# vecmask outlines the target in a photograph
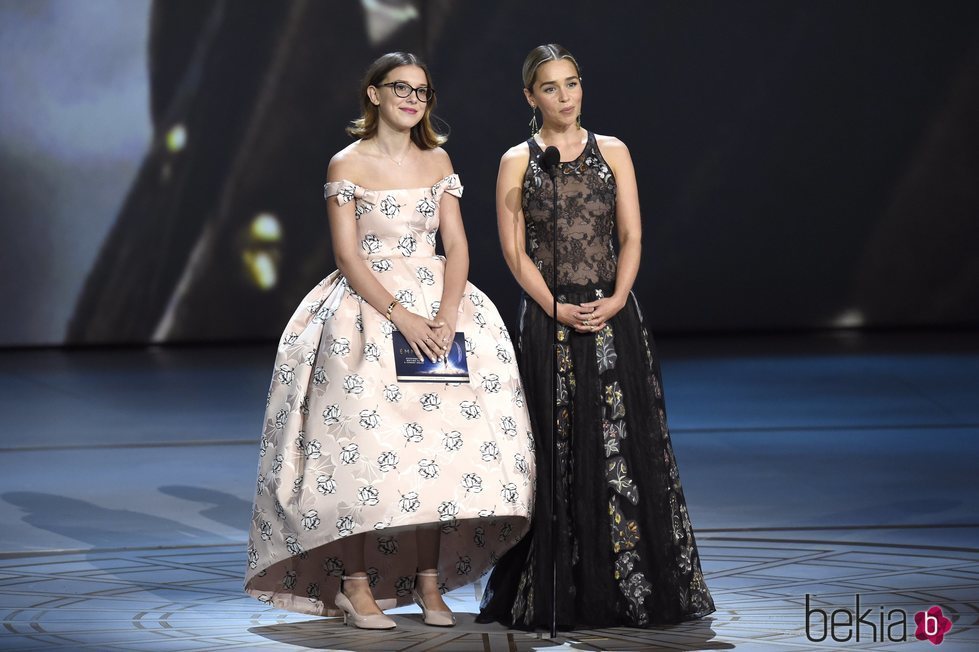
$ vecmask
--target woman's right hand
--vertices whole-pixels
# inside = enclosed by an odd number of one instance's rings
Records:
[[[436,330],[442,326],[443,322],[427,319],[404,308],[401,304],[397,304],[391,316],[392,321],[405,338],[419,359],[427,358],[434,363],[445,354],[446,349],[439,343]]]
[[[559,303],[557,305],[558,321],[562,324],[571,328],[580,333],[588,333],[592,332],[592,327],[583,325],[583,321],[587,319],[591,309],[582,308],[579,304]]]

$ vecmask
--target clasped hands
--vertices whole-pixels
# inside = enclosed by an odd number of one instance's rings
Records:
[[[579,304],[567,303],[557,303],[557,309],[558,321],[580,333],[590,333],[597,332],[604,328],[607,322],[624,307],[624,302],[614,297],[607,297]]]
[[[396,310],[392,316],[392,320],[412,348],[418,359],[427,358],[433,362],[446,358],[447,354],[455,335],[455,324],[440,314],[436,315],[435,319],[428,319],[403,308]]]

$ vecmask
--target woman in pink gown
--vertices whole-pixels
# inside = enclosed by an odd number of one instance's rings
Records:
[[[249,546],[245,591],[266,603],[294,611],[328,615],[341,611],[359,627],[383,629],[396,625],[377,606],[418,602],[429,625],[451,625],[454,621],[440,593],[476,580],[527,532],[534,484],[533,440],[512,344],[501,316],[487,296],[467,281],[468,251],[459,205],[463,186],[429,121],[435,98],[427,68],[413,55],[393,52],[378,59],[368,71],[362,89],[363,116],[347,131],[360,138],[331,159],[325,192],[337,270],[317,285],[300,304],[281,337],[269,393]],[[446,354],[456,332],[464,333],[469,382],[399,382],[395,371],[393,333],[397,329],[417,355],[436,360]],[[445,256],[436,255],[436,232],[440,230]]]

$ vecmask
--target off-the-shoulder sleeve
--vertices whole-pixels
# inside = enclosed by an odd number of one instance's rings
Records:
[[[463,187],[459,175],[454,173],[445,177],[432,186],[432,194],[436,199],[440,199],[441,195],[446,192],[457,197],[461,198],[463,193]]]
[[[327,199],[332,196],[336,196],[338,205],[343,205],[355,199],[363,199],[370,203],[376,203],[373,197],[373,193],[352,182],[344,179],[339,181],[328,182],[324,184],[324,198]]]

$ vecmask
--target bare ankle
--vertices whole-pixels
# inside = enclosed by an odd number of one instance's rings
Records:
[[[344,594],[349,595],[356,595],[371,594],[369,578],[366,574],[355,574],[342,577],[341,589]]]
[[[437,572],[433,571],[420,571],[416,574],[415,585],[418,590],[423,593],[440,593],[439,586],[439,580]]]

